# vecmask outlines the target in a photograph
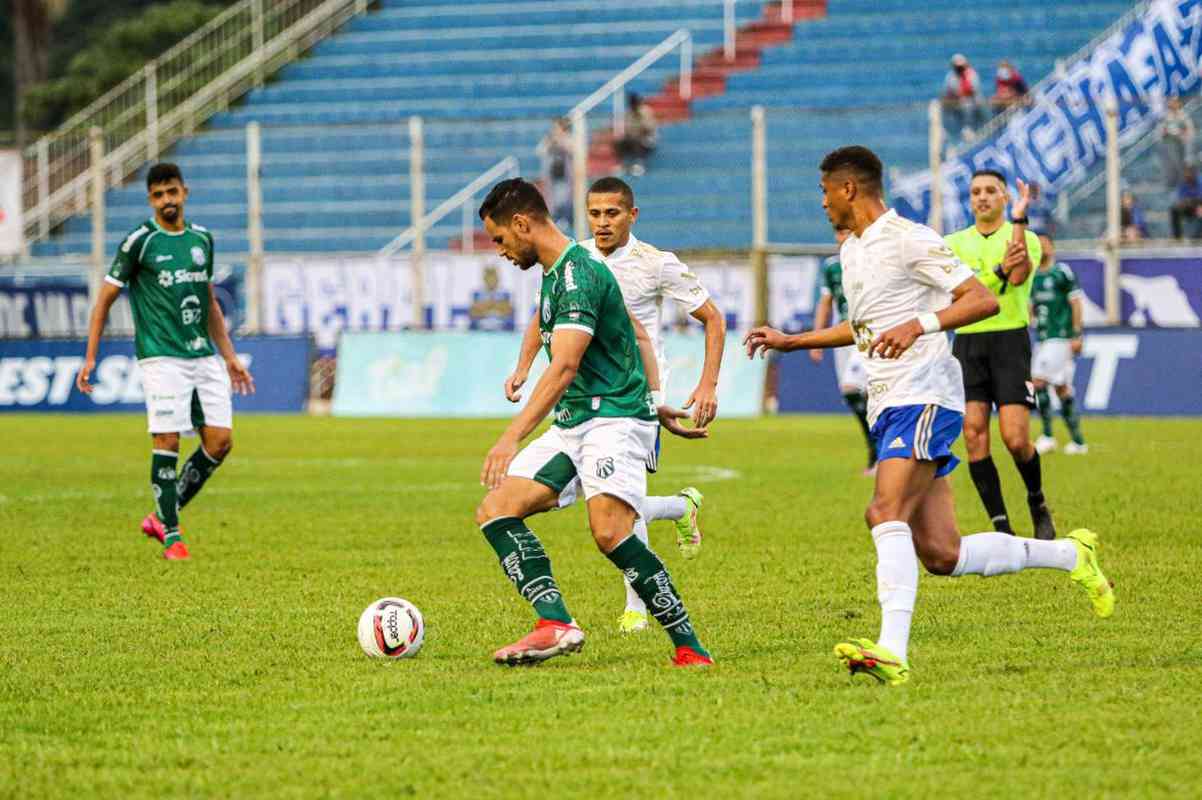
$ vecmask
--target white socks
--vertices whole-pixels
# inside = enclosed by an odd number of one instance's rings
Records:
[[[976,574],[987,577],[1017,572],[1032,568],[1046,568],[1070,571],[1077,566],[1077,551],[1072,541],[1063,539],[1051,540],[1042,540],[1023,538],[1000,532],[988,532],[970,535],[961,539],[958,562],[952,573],[953,578],[968,574]]]
[[[889,649],[903,661],[907,660],[907,648],[918,583],[918,562],[910,528],[905,522],[891,521],[875,526],[871,532],[878,555],[877,569],[878,597],[882,613],[881,630],[877,643]]]
[[[688,501],[684,496],[677,495],[664,497],[646,497],[644,508],[646,521],[667,520],[675,520],[685,515],[689,509]]]
[[[647,613],[646,605],[631,585],[629,579],[624,578],[626,594],[626,610]],[[643,544],[649,547],[649,538],[647,526],[644,516],[640,515],[635,519],[633,533]]]

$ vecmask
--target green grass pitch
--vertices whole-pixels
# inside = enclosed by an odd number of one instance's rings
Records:
[[[623,597],[618,575],[590,542],[582,507],[534,518],[570,607],[589,635],[583,653],[532,668],[497,668],[489,654],[529,629],[531,613],[505,579],[473,522],[480,463],[503,423],[240,417],[232,457],[183,516],[193,561],[167,564],[137,526],[150,505],[148,444],[142,416],[6,416],[0,424],[0,797],[687,797],[1026,798],[1195,796],[1202,767],[1202,638],[1197,447],[1202,421],[1085,419],[1091,455],[1044,457],[1047,493],[1061,531],[1088,524],[1102,534],[1102,565],[1117,583],[1118,611],[1100,622],[1063,573],[1041,572],[987,579],[922,578],[913,634],[911,684],[890,690],[842,675],[830,650],[844,636],[877,635],[874,554],[861,514],[870,494],[856,424],[843,416],[719,422],[706,443],[668,441],[652,494],[696,483],[706,494],[704,551],[696,562],[679,559],[668,522],[652,527],[652,544],[663,555],[718,666],[708,671],[673,670],[667,637],[655,629],[627,638],[615,631]],[[369,602],[385,594],[405,596],[424,610],[428,637],[417,659],[393,663],[368,660],[355,642],[355,619]],[[962,528],[973,533],[987,524],[964,468],[953,474]],[[1029,531],[1019,477],[1005,456],[998,458],[1013,518]]]

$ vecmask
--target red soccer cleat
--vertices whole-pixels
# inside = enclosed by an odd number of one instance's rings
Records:
[[[672,664],[678,667],[708,667],[714,664],[713,659],[709,656],[703,655],[690,647],[686,646],[678,646]]]
[[[538,663],[553,657],[579,651],[583,646],[585,636],[578,626],[553,620],[541,619],[536,624],[534,630],[516,642],[500,649],[494,653],[493,658],[496,663],[512,666]]]
[[[142,522],[141,527],[144,534],[151,538],[157,539],[161,544],[165,541],[166,529],[158,518],[156,514],[152,512],[146,516]]]
[[[190,555],[188,549],[183,541],[178,541],[163,550],[163,558],[167,560],[186,560],[190,559]]]

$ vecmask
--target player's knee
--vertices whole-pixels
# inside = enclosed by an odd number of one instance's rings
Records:
[[[493,520],[505,517],[513,517],[524,519],[527,515],[521,507],[512,498],[508,498],[498,490],[493,490],[486,495],[476,509],[476,523],[481,526]]]
[[[205,448],[206,451],[211,458],[217,461],[222,461],[228,456],[232,449],[232,436],[227,434],[211,440]]]
[[[621,531],[615,528],[608,527],[593,530],[594,541],[601,553],[606,554],[611,552],[626,538],[630,535],[630,531]]]
[[[888,499],[874,498],[868,506],[865,512],[865,521],[870,529],[884,523],[901,519],[901,510],[899,504]]]
[[[153,434],[152,439],[154,449],[159,450],[166,450],[179,453],[179,433],[162,433],[160,434]]]
[[[1028,431],[1017,431],[1009,430],[1003,432],[1002,436],[1006,447],[1014,456],[1023,456],[1031,446]]]
[[[925,550],[920,555],[920,559],[925,569],[929,574],[943,576],[952,574],[958,562],[959,555],[958,548],[949,546]]]
[[[1056,387],[1056,392],[1059,398],[1062,400],[1068,399],[1073,397],[1073,388],[1068,385]]]
[[[1032,384],[1036,390],[1041,390],[1047,387],[1047,383],[1045,380],[1036,378],[1032,380]]]

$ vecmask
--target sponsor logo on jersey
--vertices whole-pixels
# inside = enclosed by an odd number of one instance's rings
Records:
[[[202,308],[200,300],[196,295],[189,295],[181,301],[180,305],[181,321],[183,325],[194,325],[200,321],[202,314]]]
[[[571,260],[567,260],[565,267],[565,291],[573,291],[577,289],[577,286],[574,280],[574,264]]]
[[[168,288],[175,284],[192,283],[208,283],[208,274],[203,271],[190,271],[181,269],[172,271],[165,270],[158,274],[158,282],[163,288]]]
[[[894,439],[890,444],[888,449],[904,449],[906,445],[903,439],[899,436]]]
[[[191,247],[191,255],[193,262],[196,266],[204,266],[206,263],[206,257],[204,249],[198,246]]]

